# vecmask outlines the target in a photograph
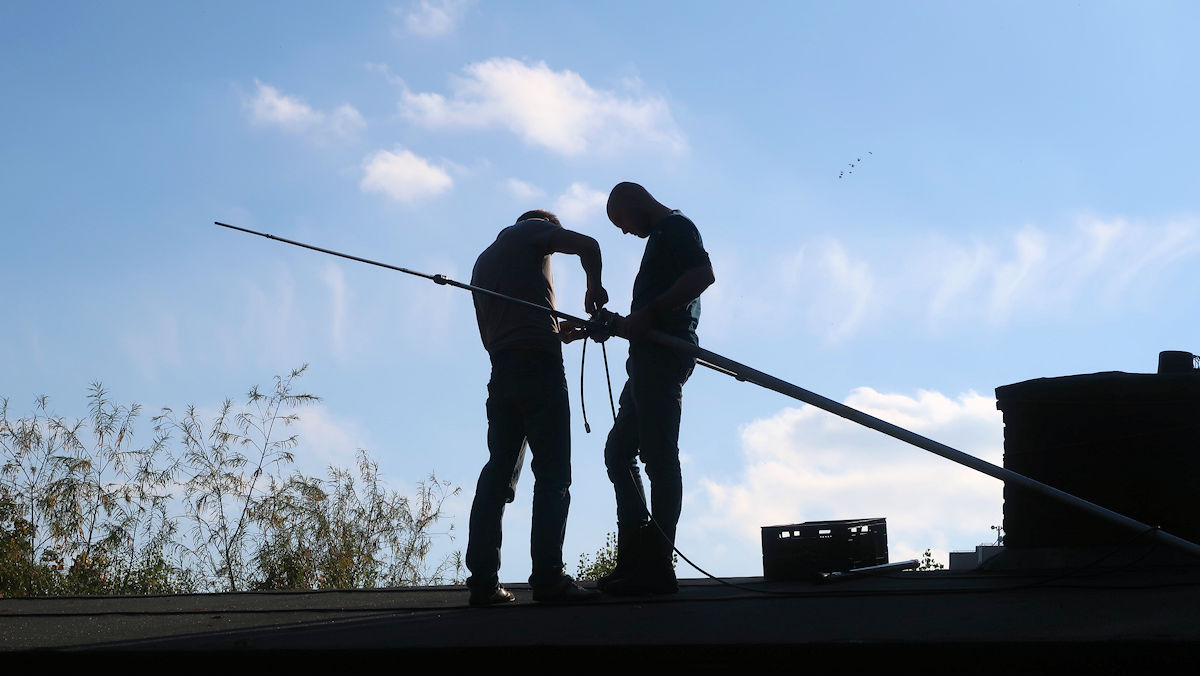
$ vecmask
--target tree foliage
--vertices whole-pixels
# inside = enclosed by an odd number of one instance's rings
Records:
[[[595,581],[611,573],[616,567],[618,552],[618,532],[608,532],[604,544],[590,557],[585,553],[580,555],[575,578],[584,581]],[[677,568],[679,555],[672,553],[672,566]]]
[[[585,553],[580,555],[575,578],[581,581],[595,581],[606,575],[610,574],[616,566],[618,537],[616,532],[609,532],[602,547],[596,551],[592,558]]]
[[[924,552],[918,566],[917,570],[925,571],[930,570],[937,570],[944,569],[945,566],[935,560],[932,554],[931,549],[927,548]]]
[[[211,418],[192,405],[178,414],[168,407],[152,418],[153,436],[145,448],[133,444],[139,405],[117,406],[98,382],[88,390],[88,417],[74,421],[51,413],[47,397],[37,398],[32,415],[11,419],[8,400],[0,398],[0,595],[148,594],[259,589],[318,589],[429,584],[456,580],[462,569],[457,552],[437,562],[429,559],[435,537],[451,535],[436,532],[445,500],[459,491],[431,474],[410,498],[383,486],[377,463],[360,449],[355,471],[330,466],[324,478],[309,477],[291,469],[299,439],[294,429],[299,409],[320,399],[292,391],[303,367],[276,379],[270,392],[251,388],[243,405],[227,400]]]

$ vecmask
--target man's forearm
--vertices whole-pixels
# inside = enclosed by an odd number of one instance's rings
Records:
[[[586,274],[588,287],[593,287],[601,285],[602,281],[602,260],[600,248],[598,244],[593,247],[587,248],[578,252],[582,268]]]
[[[578,255],[586,275],[589,288],[601,287],[601,271],[602,267],[600,246],[594,238],[574,231],[564,229],[557,232],[551,242],[552,251],[565,254]]]
[[[653,315],[659,316],[700,296],[702,292],[716,281],[711,267],[692,268],[681,275],[671,287],[652,301],[648,308]]]

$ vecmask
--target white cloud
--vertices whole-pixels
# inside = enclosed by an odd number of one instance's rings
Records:
[[[1193,219],[1150,224],[1088,217],[1058,228],[1027,225],[985,237],[977,235],[955,241],[940,235],[906,237],[885,247],[872,247],[836,239],[778,252],[764,261],[741,264],[727,252],[712,252],[718,284],[705,293],[705,331],[710,335],[770,316],[780,332],[809,332],[831,343],[847,340],[871,328],[921,327],[932,332],[954,327],[1003,327],[1012,323],[1050,317],[1062,323],[1090,322],[1105,313],[1134,306],[1144,309],[1190,292],[1185,288],[1166,288],[1165,283],[1186,266],[1200,260],[1200,221]],[[773,292],[763,295],[764,282]]]
[[[676,153],[686,150],[686,142],[663,99],[650,96],[625,96],[592,88],[580,75],[569,70],[553,71],[543,62],[529,64],[510,58],[497,58],[466,66],[465,76],[454,79],[450,98],[436,93],[414,93],[405,89],[401,105],[402,112],[415,122],[433,128],[504,128],[531,144],[568,156],[597,151],[606,152],[635,146]]]
[[[1047,255],[1047,245],[1044,233],[1034,228],[1024,228],[1015,235],[1014,242],[1016,253],[1015,258],[1003,262],[994,268],[992,291],[989,305],[991,318],[995,323],[1002,323],[1010,314],[1015,303],[1019,300],[1030,296],[1030,290],[1043,285],[1042,275],[1047,271],[1043,264]]]
[[[322,277],[329,291],[331,305],[329,327],[333,353],[339,358],[344,358],[346,351],[347,292],[344,274],[340,266],[331,262],[326,264]]]
[[[279,90],[256,79],[256,93],[253,99],[249,102],[252,118],[257,123],[278,125],[292,130],[307,128],[320,122],[323,116],[315,111],[300,98],[281,94]]]
[[[891,560],[918,558],[925,548],[968,550],[990,538],[990,526],[999,524],[1002,514],[1002,482],[812,407],[806,406],[785,409],[769,418],[754,421],[741,429],[741,447],[745,463],[739,478],[702,478],[700,494],[692,497],[701,503],[696,528],[716,540],[739,538],[748,545],[759,541],[760,527],[823,520],[886,517]],[[1003,424],[994,399],[971,392],[952,399],[938,392],[921,391],[915,396],[882,393],[859,387],[843,403],[998,465],[1002,462]]]
[[[605,213],[608,193],[591,189],[584,184],[576,182],[572,184],[555,202],[554,211],[563,222],[565,227],[572,228],[572,224],[587,221],[598,215]]]
[[[275,270],[273,284],[249,282],[242,295],[245,301],[241,343],[252,345],[288,362],[300,361],[296,356],[304,353],[304,333],[297,330],[295,307],[296,303],[296,288],[290,269],[279,265]]]
[[[509,178],[505,184],[510,193],[516,198],[520,200],[531,200],[542,196],[545,194],[543,190],[528,183],[515,178]]]
[[[874,287],[874,280],[867,262],[850,258],[838,242],[829,242],[818,264],[825,287],[813,300],[810,311],[810,320],[813,326],[821,327],[827,341],[835,342],[851,335],[863,320],[872,298]],[[789,265],[796,265],[798,260],[794,258]]]
[[[1082,309],[1094,310],[1096,306],[1135,302],[1138,292],[1154,286],[1172,265],[1200,256],[1200,223],[1189,221],[1134,225],[1121,219],[1109,219],[1081,218],[1069,228],[1057,230],[1027,225],[993,242],[974,242],[971,246],[921,243],[930,253],[912,252],[911,259],[921,261],[912,268],[933,271],[930,277],[918,272],[919,281],[909,274],[917,298],[925,298],[925,313],[931,323],[941,324],[951,319],[984,319],[994,325],[1004,325],[1015,319],[1052,313],[1065,314]],[[898,278],[905,277],[907,270],[896,270]]]
[[[366,128],[366,123],[362,115],[352,105],[344,104],[337,108],[329,118],[330,129],[339,136],[348,137],[356,136]]]
[[[408,32],[425,37],[440,37],[453,32],[464,16],[469,3],[465,0],[420,0],[411,5],[407,11],[397,7],[396,12],[404,15],[404,25]]]
[[[1158,228],[1148,229],[1144,227],[1121,227],[1112,238],[1116,242],[1110,246],[1105,241],[1104,252],[1111,255],[1104,257],[1107,262],[1118,258],[1122,263],[1112,276],[1107,291],[1111,294],[1118,294],[1142,279],[1150,282],[1168,266],[1197,256],[1200,252],[1200,223],[1193,221],[1168,223]],[[1104,228],[1095,228],[1090,232],[1094,239],[1108,239],[1112,233]]]
[[[348,104],[343,104],[328,114],[314,109],[301,98],[281,93],[277,88],[255,79],[256,90],[254,96],[246,102],[252,121],[258,124],[274,126],[293,133],[312,133],[322,137],[329,136],[347,138],[356,136],[365,129],[366,123],[357,109]]]
[[[453,183],[449,174],[408,150],[397,148],[395,152],[383,150],[377,151],[363,162],[364,176],[360,184],[361,189],[367,192],[377,192],[385,194],[401,202],[411,202],[439,195],[450,189]]]
[[[323,404],[316,404],[300,408],[295,411],[299,418],[290,432],[299,435],[299,445],[294,452],[297,469],[310,475],[323,477],[329,465],[352,469],[355,465],[355,454],[360,449],[370,450],[369,434],[358,422],[338,417]]]

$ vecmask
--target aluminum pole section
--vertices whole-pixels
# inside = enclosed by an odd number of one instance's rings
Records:
[[[474,292],[488,295],[550,314],[560,319],[566,319],[599,331],[607,331],[604,325],[574,316],[534,303],[502,294],[488,289],[459,282],[440,274],[429,274],[304,243],[249,229],[214,221],[215,225],[320,252],[424,278],[441,285],[447,285]]]
[[[687,353],[717,370],[796,399],[993,477],[1019,486],[1083,510],[1126,528],[1140,532],[1149,532],[1154,539],[1196,555],[1200,557],[1200,545],[1188,541],[1010,470],[995,465],[855,409],[672,336],[651,330],[647,337],[655,342]]]

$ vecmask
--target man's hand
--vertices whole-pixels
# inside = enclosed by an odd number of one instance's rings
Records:
[[[654,316],[648,309],[644,308],[631,314],[623,320],[621,326],[622,336],[631,341],[642,339],[653,325]]]
[[[559,330],[560,338],[563,343],[570,343],[578,339],[582,338],[586,339],[588,335],[588,330],[581,324],[568,320],[563,319],[559,321]]]
[[[610,300],[607,292],[602,286],[597,284],[588,288],[585,294],[585,309],[588,315],[593,314],[602,308]]]

